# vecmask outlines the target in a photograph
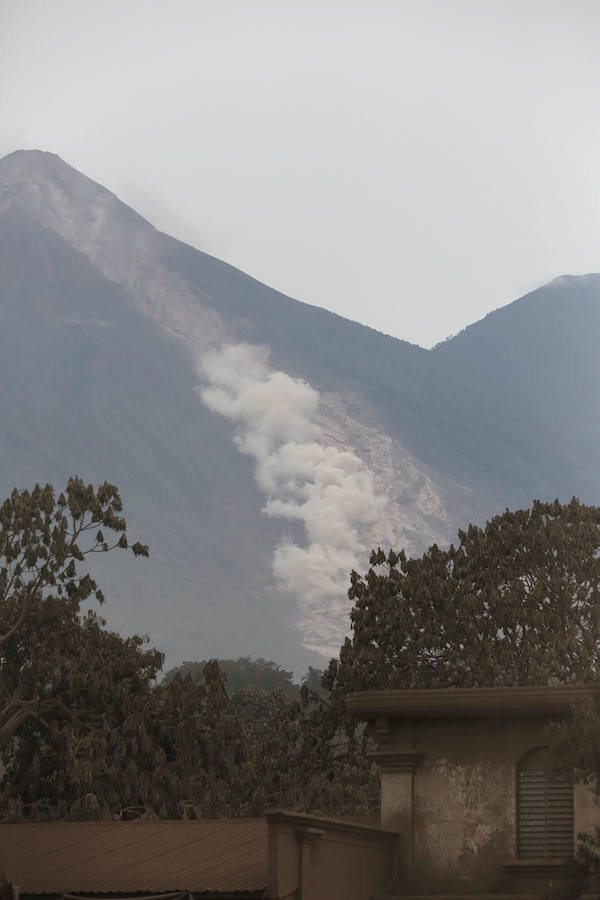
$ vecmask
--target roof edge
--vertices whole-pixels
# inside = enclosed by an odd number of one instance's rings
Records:
[[[383,828],[376,825],[369,825],[337,818],[315,815],[280,809],[274,809],[266,812],[265,817],[269,825],[281,824],[299,828],[315,828],[344,835],[379,840],[386,843],[397,838],[397,831]]]
[[[416,719],[501,716],[505,717],[534,715],[547,716],[570,714],[573,704],[591,700],[600,700],[600,685],[584,684],[555,685],[479,688],[459,688],[365,691],[348,694],[345,701],[346,712],[352,718],[370,721],[380,718]]]

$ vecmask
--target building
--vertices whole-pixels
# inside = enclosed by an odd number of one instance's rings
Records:
[[[359,721],[366,721],[377,741],[376,759],[381,768],[380,826],[275,810],[260,819],[26,824],[0,825],[0,840],[6,860],[7,875],[25,898],[146,898],[161,894],[161,900],[340,900],[376,900],[417,897],[488,899],[536,898],[559,886],[572,874],[576,834],[600,824],[600,812],[593,790],[551,771],[544,730],[550,720],[569,716],[574,702],[600,699],[600,687],[569,685],[559,686],[362,692],[347,696],[347,712]]]
[[[205,819],[189,821],[161,821],[1,824],[0,841],[6,860],[7,876],[23,900],[39,900],[107,897],[148,900],[158,894],[164,900],[262,900],[269,897],[284,900],[325,900],[369,896],[373,890],[384,891],[394,876],[395,833],[378,827],[348,821],[277,811],[259,819]]]
[[[368,722],[377,741],[376,759],[381,768],[381,825],[399,833],[399,876],[393,890],[399,894],[438,895],[538,895],[563,883],[572,872],[576,833],[593,830],[600,821],[600,812],[592,788],[558,776],[550,770],[545,729],[550,720],[569,716],[573,703],[600,698],[600,689],[593,686],[570,685],[536,687],[369,691],[348,696],[347,711],[354,717]]]

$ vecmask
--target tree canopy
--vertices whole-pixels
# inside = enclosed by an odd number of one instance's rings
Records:
[[[371,555],[371,567],[364,578],[353,572],[349,596],[355,602],[351,614],[353,637],[344,642],[339,659],[331,662],[324,681],[337,697],[350,691],[375,688],[460,687],[585,682],[597,681],[600,670],[600,509],[574,500],[567,504],[534,502],[530,510],[507,511],[491,519],[483,529],[472,525],[458,534],[459,542],[444,550],[433,544],[421,558],[407,558],[404,552],[384,554],[380,548]]]
[[[299,694],[299,686],[293,682],[293,671],[286,670],[275,662],[261,658],[252,659],[249,655],[235,659],[219,659],[219,668],[226,678],[228,696],[233,697],[238,691],[255,688],[270,691],[279,690],[289,697],[297,698]],[[202,680],[203,672],[208,660],[201,660],[196,662],[186,661],[179,666],[169,670],[164,676],[164,680],[167,684],[177,673],[183,677],[190,675],[194,681]]]
[[[224,711],[228,703],[224,680],[216,664],[206,664],[199,682],[177,676],[165,687],[157,684],[164,656],[138,635],[125,638],[106,629],[106,622],[93,610],[82,613],[81,604],[90,597],[105,601],[96,581],[78,569],[89,554],[129,548],[118,488],[105,482],[97,490],[74,477],[57,498],[51,485],[13,492],[0,509],[0,686],[3,704],[0,714],[0,751],[3,769],[0,797],[0,812],[5,818],[66,819],[115,817],[128,808],[151,810],[155,815],[181,817],[190,801],[204,816],[222,812],[222,799],[244,754],[242,733],[235,720]],[[138,542],[130,548],[135,556],[148,556],[148,548]]]
[[[245,659],[224,661],[223,672],[216,660],[185,665],[159,682],[164,656],[139,635],[124,638],[110,631],[95,610],[82,613],[82,603],[91,597],[104,602],[101,590],[81,565],[89,554],[129,547],[118,488],[106,483],[97,489],[73,478],[57,498],[51,485],[13,493],[0,509],[0,687],[4,704],[0,716],[0,816],[4,821],[97,819],[150,815],[167,818],[260,815],[266,807],[278,805],[343,814],[373,803],[374,767],[365,772],[363,746],[331,740],[339,725],[321,695],[318,671],[309,669],[301,686],[292,682],[292,674],[271,661]],[[341,761],[354,776],[336,784],[331,767]],[[148,556],[148,547],[134,543],[133,555]],[[228,674],[233,690],[227,693]]]
[[[252,691],[260,691],[270,693],[278,691],[288,698],[300,700],[303,687],[322,698],[327,700],[329,693],[322,685],[323,671],[309,665],[299,684],[293,681],[294,671],[284,669],[276,662],[262,658],[253,659],[249,656],[234,659],[217,659],[218,665],[226,681],[228,695],[232,700],[239,692]],[[184,678],[189,674],[194,681],[202,681],[204,669],[209,660],[202,660],[197,662],[187,661],[165,672],[162,684],[167,684],[178,674]]]
[[[88,555],[128,547],[125,520],[121,517],[122,503],[116,487],[105,482],[96,490],[74,477],[56,499],[52,486],[36,486],[33,491],[15,490],[0,508],[0,686],[2,697],[0,711],[0,749],[32,718],[40,722],[75,720],[81,711],[77,707],[88,704],[83,695],[76,700],[79,672],[71,662],[78,643],[70,644],[75,631],[79,633],[81,604],[91,596],[103,603],[103,594],[88,573],[82,574],[77,567]],[[135,556],[148,556],[148,547],[136,542],[130,549]],[[106,539],[102,530],[113,533],[112,543]],[[66,702],[66,692],[70,692],[71,700]]]

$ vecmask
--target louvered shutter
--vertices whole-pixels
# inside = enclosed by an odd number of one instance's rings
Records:
[[[572,780],[554,775],[546,766],[525,765],[519,768],[517,781],[518,853],[519,858],[561,858],[573,856],[574,808]]]
[[[573,784],[571,780],[564,778],[558,778],[549,773],[547,784],[548,798],[548,848],[550,857],[569,857],[574,855],[574,799]]]

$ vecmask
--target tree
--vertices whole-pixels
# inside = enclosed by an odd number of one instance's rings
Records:
[[[122,767],[111,763],[126,754],[126,749],[140,732],[138,708],[145,708],[151,683],[162,663],[162,655],[156,651],[143,649],[144,640],[136,636],[124,639],[105,629],[105,622],[92,611],[85,616],[68,622],[68,627],[54,618],[43,639],[52,646],[52,653],[40,642],[36,648],[42,664],[38,666],[35,659],[26,661],[24,669],[30,673],[28,681],[21,679],[24,696],[43,693],[40,713],[27,719],[14,738],[3,747],[2,759],[5,766],[0,807],[4,815],[60,819],[95,812],[98,818],[108,817],[107,805],[97,795],[96,785],[101,785],[103,796],[110,796],[115,787],[115,776],[122,780],[131,774],[128,759]],[[47,716],[43,710],[50,704],[66,714]]]
[[[270,807],[281,807],[299,811],[341,816],[372,816],[378,804],[378,779],[376,767],[368,761],[366,753],[371,749],[369,739],[362,729],[345,720],[342,709],[329,703],[320,695],[303,686],[300,701],[290,700],[281,690],[267,691],[257,688],[240,691],[232,698],[228,710],[242,728],[246,747],[245,765],[237,771],[237,782],[233,793],[238,802],[237,815],[260,815]]]
[[[102,619],[85,620],[79,648],[88,664],[80,670],[82,690],[88,701],[87,716],[79,721],[54,722],[46,729],[33,719],[25,725],[22,736],[5,756],[3,807],[5,820],[96,820],[145,815],[172,818],[227,815],[239,763],[243,762],[243,734],[234,719],[223,712],[228,701],[218,667],[208,664],[202,684],[177,677],[166,686],[155,684],[156,664],[163,660],[156,650],[142,650],[139,637],[125,639],[103,628]]]
[[[117,488],[105,482],[96,490],[73,477],[56,500],[52,486],[35,486],[32,492],[15,490],[0,508],[0,686],[2,697],[0,712],[0,749],[32,718],[45,725],[51,720],[78,720],[77,703],[68,707],[56,691],[57,685],[65,681],[73,683],[73,672],[63,656],[70,632],[78,627],[80,605],[92,595],[102,604],[103,595],[89,574],[80,574],[77,567],[88,555],[128,547],[125,519],[121,518],[122,504]],[[136,542],[130,549],[135,556],[148,556],[148,547]],[[112,544],[106,540],[101,528],[115,534]]]
[[[118,488],[105,482],[97,491],[76,478],[69,480],[65,491],[56,500],[52,486],[13,493],[0,509],[0,679],[3,703],[0,713],[0,754],[4,769],[0,790],[0,814],[7,819],[60,819],[113,818],[128,809],[169,817],[185,816],[190,806],[197,815],[221,814],[222,799],[235,781],[234,773],[244,754],[243,735],[237,723],[226,711],[228,699],[223,678],[216,663],[207,663],[198,681],[176,677],[163,686],[156,681],[164,660],[160,651],[145,647],[149,639],[135,635],[125,638],[106,629],[106,622],[92,610],[82,615],[81,604],[93,595],[101,604],[105,599],[90,574],[81,574],[77,567],[89,554],[129,547]],[[148,556],[148,548],[138,542],[130,548],[136,556]],[[111,542],[105,539],[103,530],[116,535]]]
[[[238,763],[231,771],[231,782],[221,785],[221,814],[258,817],[270,806],[335,815],[372,815],[377,805],[378,792],[377,773],[366,757],[368,739],[360,727],[354,737],[355,725],[344,720],[343,704],[335,706],[327,702],[328,692],[321,685],[321,672],[310,666],[300,686],[292,682],[292,675],[274,662],[244,657],[237,660],[214,660],[222,674],[230,698],[223,712],[229,716],[239,730],[243,750]],[[187,676],[198,682],[202,680],[205,663],[187,663],[167,673],[161,685],[169,685],[174,677]]]
[[[93,579],[78,569],[88,554],[127,547],[126,527],[117,488],[104,483],[97,491],[73,478],[57,499],[51,486],[13,493],[0,509],[0,551],[4,564],[0,570],[0,685],[4,702],[0,722],[0,756],[4,769],[0,785],[0,815],[4,821],[105,819],[144,815],[173,818],[224,815],[261,815],[266,807],[276,805],[341,814],[373,806],[374,768],[356,764],[357,745],[338,740],[339,723],[320,686],[317,670],[308,670],[302,688],[292,682],[292,673],[269,661],[244,659],[224,661],[223,672],[216,660],[185,665],[158,682],[164,656],[138,635],[124,638],[106,629],[106,623],[93,609],[82,615],[81,604],[93,595],[101,604],[105,598]],[[131,548],[135,555],[147,555],[149,549],[138,543]],[[226,687],[228,674],[234,687],[229,700]],[[102,531],[117,535],[109,542]]]
[[[219,659],[218,663],[220,670],[226,678],[228,695],[232,698],[238,691],[257,688],[267,691],[281,690],[288,697],[297,698],[299,694],[299,686],[293,682],[293,672],[284,669],[278,664],[272,661],[261,658],[253,659],[249,656],[236,659]],[[196,662],[186,661],[179,666],[170,670],[165,674],[164,679],[167,683],[178,673],[183,677],[189,674],[195,680],[201,680],[207,660]]]
[[[504,512],[490,520],[483,529],[470,525],[446,551],[433,544],[420,558],[408,559],[404,553],[373,551],[370,569],[364,577],[352,572],[349,596],[355,602],[351,614],[353,636],[344,643],[338,660],[332,660],[323,680],[337,703],[350,691],[383,688],[485,687],[571,683],[597,683],[600,679],[600,508],[581,504],[575,497],[569,504],[534,502],[531,509]],[[550,727],[548,737],[557,768],[594,782],[600,794],[600,711],[591,703],[575,710],[571,720]],[[579,896],[590,874],[600,873],[600,829],[596,838],[583,836],[579,846],[580,871],[562,898]]]
[[[320,699],[329,700],[329,692],[323,685],[323,671],[310,665],[302,679],[302,686],[305,690],[317,695]]]
[[[354,636],[344,642],[339,659],[331,662],[323,682],[338,698],[350,691],[374,688],[457,687],[541,684],[598,681],[600,669],[600,509],[574,500],[567,504],[534,502],[531,509],[503,513],[493,518],[483,529],[470,525],[466,531],[459,531],[459,543],[444,550],[433,544],[421,558],[408,559],[404,553],[373,551],[370,570],[364,577],[352,572],[349,595],[355,602],[351,615]]]
[[[547,730],[553,769],[557,772],[572,776],[576,781],[590,785],[595,791],[597,797],[600,797],[600,710],[594,701],[590,700],[574,706],[570,719],[552,722]],[[573,900],[583,893],[589,893],[591,879],[595,879],[596,892],[600,883],[600,827],[596,827],[594,834],[579,833],[576,852],[577,866],[576,875],[572,884],[558,900]]]

